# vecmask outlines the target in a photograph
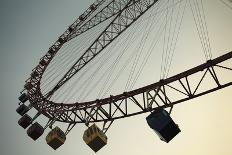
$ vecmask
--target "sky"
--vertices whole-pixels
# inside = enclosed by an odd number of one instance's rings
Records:
[[[47,50],[52,44],[67,28],[94,0],[43,0],[37,1],[33,0],[1,0],[0,3],[1,35],[0,40],[0,69],[1,73],[0,86],[1,91],[0,96],[1,100],[0,107],[0,132],[1,140],[0,145],[1,155],[7,155],[16,154],[18,155],[31,154],[37,155],[42,154],[60,155],[67,154],[79,154],[86,155],[95,154],[82,140],[82,134],[86,127],[82,124],[76,126],[67,137],[66,143],[62,147],[55,151],[46,144],[44,135],[34,142],[26,135],[26,131],[21,128],[17,123],[19,116],[15,111],[18,104],[18,97],[23,87],[25,81],[29,76],[32,70],[38,63],[40,58],[45,54]],[[115,121],[107,133],[108,139],[108,144],[96,154],[102,155],[114,155],[118,154],[125,155],[132,154],[137,155],[141,154],[150,155],[154,154],[161,155],[166,155],[170,154],[177,155],[196,155],[207,154],[214,155],[221,154],[228,155],[232,154],[232,132],[231,101],[231,96],[232,86],[187,102],[176,105],[172,113],[172,117],[181,129],[181,133],[178,135],[168,144],[161,141],[159,139],[146,123],[145,118],[148,114],[145,114]],[[219,0],[203,0],[204,3],[212,49],[213,57],[217,57],[227,52],[232,50],[231,38],[232,34],[232,9],[226,6]],[[177,50],[182,51],[189,51],[184,53],[177,53],[173,61],[173,68],[170,74],[174,74],[185,70],[188,65],[182,65],[190,62],[190,66],[197,63],[204,62],[203,55],[196,55],[196,50],[201,49],[196,37],[189,38],[189,42],[185,42],[187,35],[195,32],[190,27],[195,24],[186,16],[181,28],[182,30],[177,46]],[[226,74],[224,79],[231,79],[231,74]],[[140,78],[145,81],[148,80],[146,76]],[[232,3],[227,4],[232,7]]]

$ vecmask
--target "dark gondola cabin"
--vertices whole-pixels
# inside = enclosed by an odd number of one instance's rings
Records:
[[[65,42],[65,39],[61,37],[58,39],[58,41],[61,45],[62,44]]]
[[[19,119],[18,124],[25,129],[31,124],[32,120],[32,118],[28,115],[26,114],[24,115]]]
[[[158,109],[160,110],[156,110],[149,115],[146,119],[148,124],[157,134],[160,138],[162,140],[168,143],[168,142],[176,136],[180,131],[180,130],[177,124],[173,121],[168,112],[163,109]]]
[[[39,76],[39,74],[36,70],[31,73],[31,77],[35,78]]]
[[[44,59],[40,59],[42,60],[38,63],[42,66],[43,66],[47,65],[47,61]]]
[[[101,148],[107,144],[107,136],[94,124],[91,126],[84,132],[83,139],[88,146],[95,152],[99,151]]]
[[[32,138],[33,140],[37,140],[43,133],[44,132],[44,128],[37,122],[36,122],[30,126],[27,131],[28,136]]]
[[[21,101],[23,103],[25,103],[28,99],[28,97],[26,93],[22,93],[24,94],[20,94],[22,95],[18,98],[20,102]]]
[[[25,89],[28,90],[32,89],[33,85],[29,82],[26,82],[26,84],[24,86]]]
[[[72,33],[74,29],[74,28],[70,26],[68,29],[70,33]]]
[[[66,139],[66,135],[65,134],[59,127],[56,127],[50,131],[46,137],[46,141],[49,146],[50,146],[55,150],[61,146],[62,145],[63,145]]]
[[[29,111],[29,107],[24,104],[21,104],[16,110],[16,112],[22,116]]]
[[[50,48],[48,52],[50,55],[54,55],[56,53],[55,49],[51,48]]]
[[[93,3],[90,7],[90,9],[92,12],[95,8],[95,5]]]
[[[81,14],[81,16],[79,16],[79,20],[82,21],[84,20],[84,18]]]

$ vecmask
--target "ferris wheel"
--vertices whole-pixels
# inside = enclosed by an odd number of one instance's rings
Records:
[[[37,140],[49,126],[51,130],[46,137],[46,143],[54,149],[58,148],[65,143],[67,134],[78,124],[85,124],[87,128],[83,135],[83,140],[95,153],[108,143],[106,133],[114,121],[119,119],[133,116],[145,113],[149,113],[146,119],[149,126],[155,131],[162,141],[169,142],[181,131],[179,127],[173,120],[170,115],[174,105],[193,99],[232,85],[232,78],[224,80],[219,72],[231,72],[232,68],[231,64],[232,52],[227,52],[219,57],[213,58],[210,42],[209,34],[202,0],[96,0],[84,13],[80,15],[76,21],[72,24],[66,30],[49,49],[47,53],[40,59],[39,63],[33,70],[26,82],[19,98],[20,104],[16,111],[22,116],[17,123],[25,129],[28,128],[27,133],[33,140]],[[169,77],[173,55],[175,50],[184,16],[188,10],[192,14],[203,51],[206,62]],[[157,45],[162,52],[161,61],[160,76],[158,82],[139,85],[135,85],[148,60],[152,58],[152,53]],[[41,114],[49,119],[44,126],[35,121]],[[58,121],[68,124],[64,131],[59,126],[53,127]],[[37,110],[37,113],[32,117],[27,113],[32,108]],[[206,77],[213,84],[202,87]],[[119,86],[117,81],[124,81]]]

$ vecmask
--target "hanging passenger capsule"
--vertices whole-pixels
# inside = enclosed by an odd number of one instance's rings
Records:
[[[93,3],[90,7],[90,9],[92,12],[95,8],[95,5]]]
[[[42,66],[43,66],[47,65],[47,61],[43,59],[40,59],[42,60],[38,63]]]
[[[33,87],[33,86],[30,82],[26,82],[24,86],[25,89],[28,90],[32,89]]]
[[[80,15],[79,18],[80,21],[83,21],[84,20],[83,15]]]
[[[84,132],[83,139],[88,146],[95,152],[99,151],[101,148],[107,144],[107,136],[94,124],[91,126]]]
[[[22,95],[18,97],[20,98],[18,98],[20,102],[21,101],[23,103],[25,103],[28,99],[28,97],[26,93],[22,93],[24,94],[20,94]]]
[[[46,137],[46,141],[49,146],[50,146],[55,150],[61,146],[62,145],[63,145],[66,139],[66,135],[65,134],[59,127],[56,127],[50,131]]]
[[[21,104],[16,110],[16,112],[22,116],[29,111],[29,107],[24,104]]]
[[[61,44],[65,43],[65,38],[60,37],[58,40],[59,43]]]
[[[37,122],[36,122],[30,126],[27,131],[28,136],[32,138],[33,140],[37,140],[43,133],[44,132],[44,128]]]
[[[74,29],[71,25],[68,29],[69,32],[72,33]]]
[[[25,129],[31,124],[32,120],[32,118],[28,115],[27,114],[23,115],[18,121],[18,124]]]
[[[31,77],[35,78],[35,77],[39,76],[39,74],[36,70],[31,73]]]
[[[50,48],[48,52],[50,55],[54,55],[56,52],[54,48]]]
[[[176,125],[170,116],[168,112],[163,109],[158,109],[160,110],[156,110],[149,115],[146,119],[148,124],[157,134],[160,138],[162,140],[168,143],[171,140],[180,132],[180,130],[177,124]]]

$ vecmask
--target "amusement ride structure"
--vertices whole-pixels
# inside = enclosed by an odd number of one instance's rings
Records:
[[[212,58],[208,32],[202,0],[102,0],[97,0],[73,23],[67,29],[49,49],[47,53],[41,58],[39,63],[33,70],[30,77],[26,81],[24,88],[19,98],[20,104],[16,111],[22,116],[17,123],[25,129],[27,128],[27,134],[34,140],[38,139],[49,126],[51,129],[46,138],[47,143],[55,150],[64,143],[66,139],[66,135],[78,124],[83,123],[88,127],[84,134],[83,139],[90,148],[96,152],[102,148],[107,142],[106,132],[115,120],[140,114],[150,112],[150,115],[146,118],[149,126],[157,133],[161,140],[168,142],[180,132],[179,126],[175,124],[170,116],[173,106],[176,104],[193,99],[232,85],[232,78],[228,81],[223,80],[220,76],[220,71],[227,72],[232,72],[232,66],[223,64],[231,64],[232,52],[228,52],[216,58]],[[182,20],[186,10],[186,6],[190,6],[190,11],[192,11],[206,59],[206,62],[173,76],[167,77],[169,68],[171,61],[170,56],[164,68],[165,72],[158,82],[134,89],[128,87],[127,91],[112,95],[87,101],[77,100],[65,103],[66,99],[56,100],[54,96],[60,96],[56,93],[63,89],[63,93],[68,90],[63,87],[73,88],[73,93],[79,93],[75,90],[75,85],[66,83],[76,76],[80,76],[86,73],[89,67],[94,67],[93,61],[110,49],[112,44],[117,44],[117,40],[130,30],[142,16],[153,9],[156,13],[151,15],[145,20],[149,20],[156,15],[163,14],[164,19],[158,27],[164,28],[161,33],[168,34],[172,33],[176,35],[165,39],[174,41],[168,45],[175,45]],[[80,56],[73,56],[75,61],[63,61],[71,64],[58,80],[50,80],[56,82],[47,89],[45,88],[46,76],[51,70],[57,71],[50,66],[56,65],[56,61],[62,60],[62,48],[68,48],[70,42],[90,31],[96,27],[101,27],[101,24],[105,24],[104,29],[100,31],[87,47],[83,47],[84,51]],[[48,120],[45,127],[34,121],[41,115],[47,116]],[[66,130],[62,131],[58,126],[53,128],[53,125],[57,122],[62,122],[67,124]],[[207,75],[211,83],[216,84],[200,89]],[[37,112],[32,118],[27,112],[33,107]],[[168,25],[170,20],[176,23],[173,29]],[[168,53],[164,59],[173,54]],[[139,67],[138,64],[131,68]],[[138,58],[140,55],[133,54]],[[63,68],[58,65],[57,69]],[[147,54],[147,59],[151,56]],[[88,86],[88,81],[84,82]],[[174,17],[179,19],[175,21]],[[84,42],[91,42],[87,40]]]

